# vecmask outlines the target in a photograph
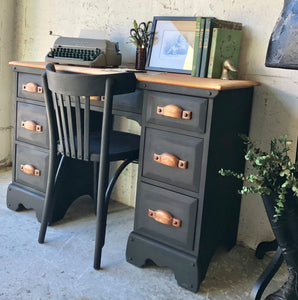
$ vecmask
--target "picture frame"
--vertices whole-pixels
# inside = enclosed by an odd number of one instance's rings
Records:
[[[152,36],[150,41],[145,69],[153,71],[161,71],[179,73],[191,74],[193,57],[193,52],[195,40],[196,17],[169,17],[159,16],[153,18],[152,29]]]

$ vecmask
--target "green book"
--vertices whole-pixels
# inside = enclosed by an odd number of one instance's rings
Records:
[[[195,38],[194,47],[193,62],[192,67],[192,71],[191,75],[194,76],[199,76],[201,60],[202,51],[203,41],[204,32],[205,22],[205,18],[201,17],[197,17],[196,24]]]
[[[208,69],[208,65],[210,53],[210,49],[211,45],[213,28],[222,28],[238,30],[242,30],[242,23],[230,21],[222,20],[210,17],[206,19],[204,35],[204,38],[202,52],[201,64],[199,76],[202,77],[206,77],[207,75]]]
[[[214,28],[213,30],[212,41],[211,45],[210,54],[207,78],[220,78],[221,76],[223,63],[226,59],[230,59],[233,63],[233,64],[237,69],[240,47],[242,30],[235,30],[220,28]],[[235,79],[237,76],[236,72],[231,72],[230,74],[232,79]]]

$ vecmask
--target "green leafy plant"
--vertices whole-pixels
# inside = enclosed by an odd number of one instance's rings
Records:
[[[131,28],[130,33],[130,42],[134,44],[137,48],[147,48],[149,45],[150,38],[152,33],[151,32],[150,25],[153,23],[150,21],[146,22],[148,23],[142,22],[139,24],[138,24],[135,19],[133,22],[133,28]]]
[[[242,188],[239,192],[241,194],[248,194],[248,193],[264,195],[270,195],[273,193],[277,195],[275,199],[275,221],[280,216],[284,210],[284,205],[287,195],[291,194],[297,199],[298,185],[298,181],[297,177],[298,173],[298,162],[292,163],[288,155],[289,146],[292,142],[287,135],[282,135],[279,139],[273,138],[270,144],[270,151],[266,152],[255,146],[255,143],[250,140],[247,136],[241,136],[245,144],[247,144],[247,151],[245,158],[251,165],[256,172],[252,174],[246,175],[229,170],[220,169],[219,172],[222,176],[232,176],[245,182]]]

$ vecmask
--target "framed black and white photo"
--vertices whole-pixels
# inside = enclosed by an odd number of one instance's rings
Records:
[[[152,27],[153,34],[150,42],[146,66],[146,70],[161,71],[190,74],[192,69],[193,53],[195,39],[196,17],[154,17]]]

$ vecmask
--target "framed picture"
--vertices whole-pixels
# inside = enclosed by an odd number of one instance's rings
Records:
[[[146,64],[146,70],[161,71],[190,74],[192,69],[193,53],[195,39],[196,17],[154,17],[152,27],[153,34],[149,44],[148,56]]]

